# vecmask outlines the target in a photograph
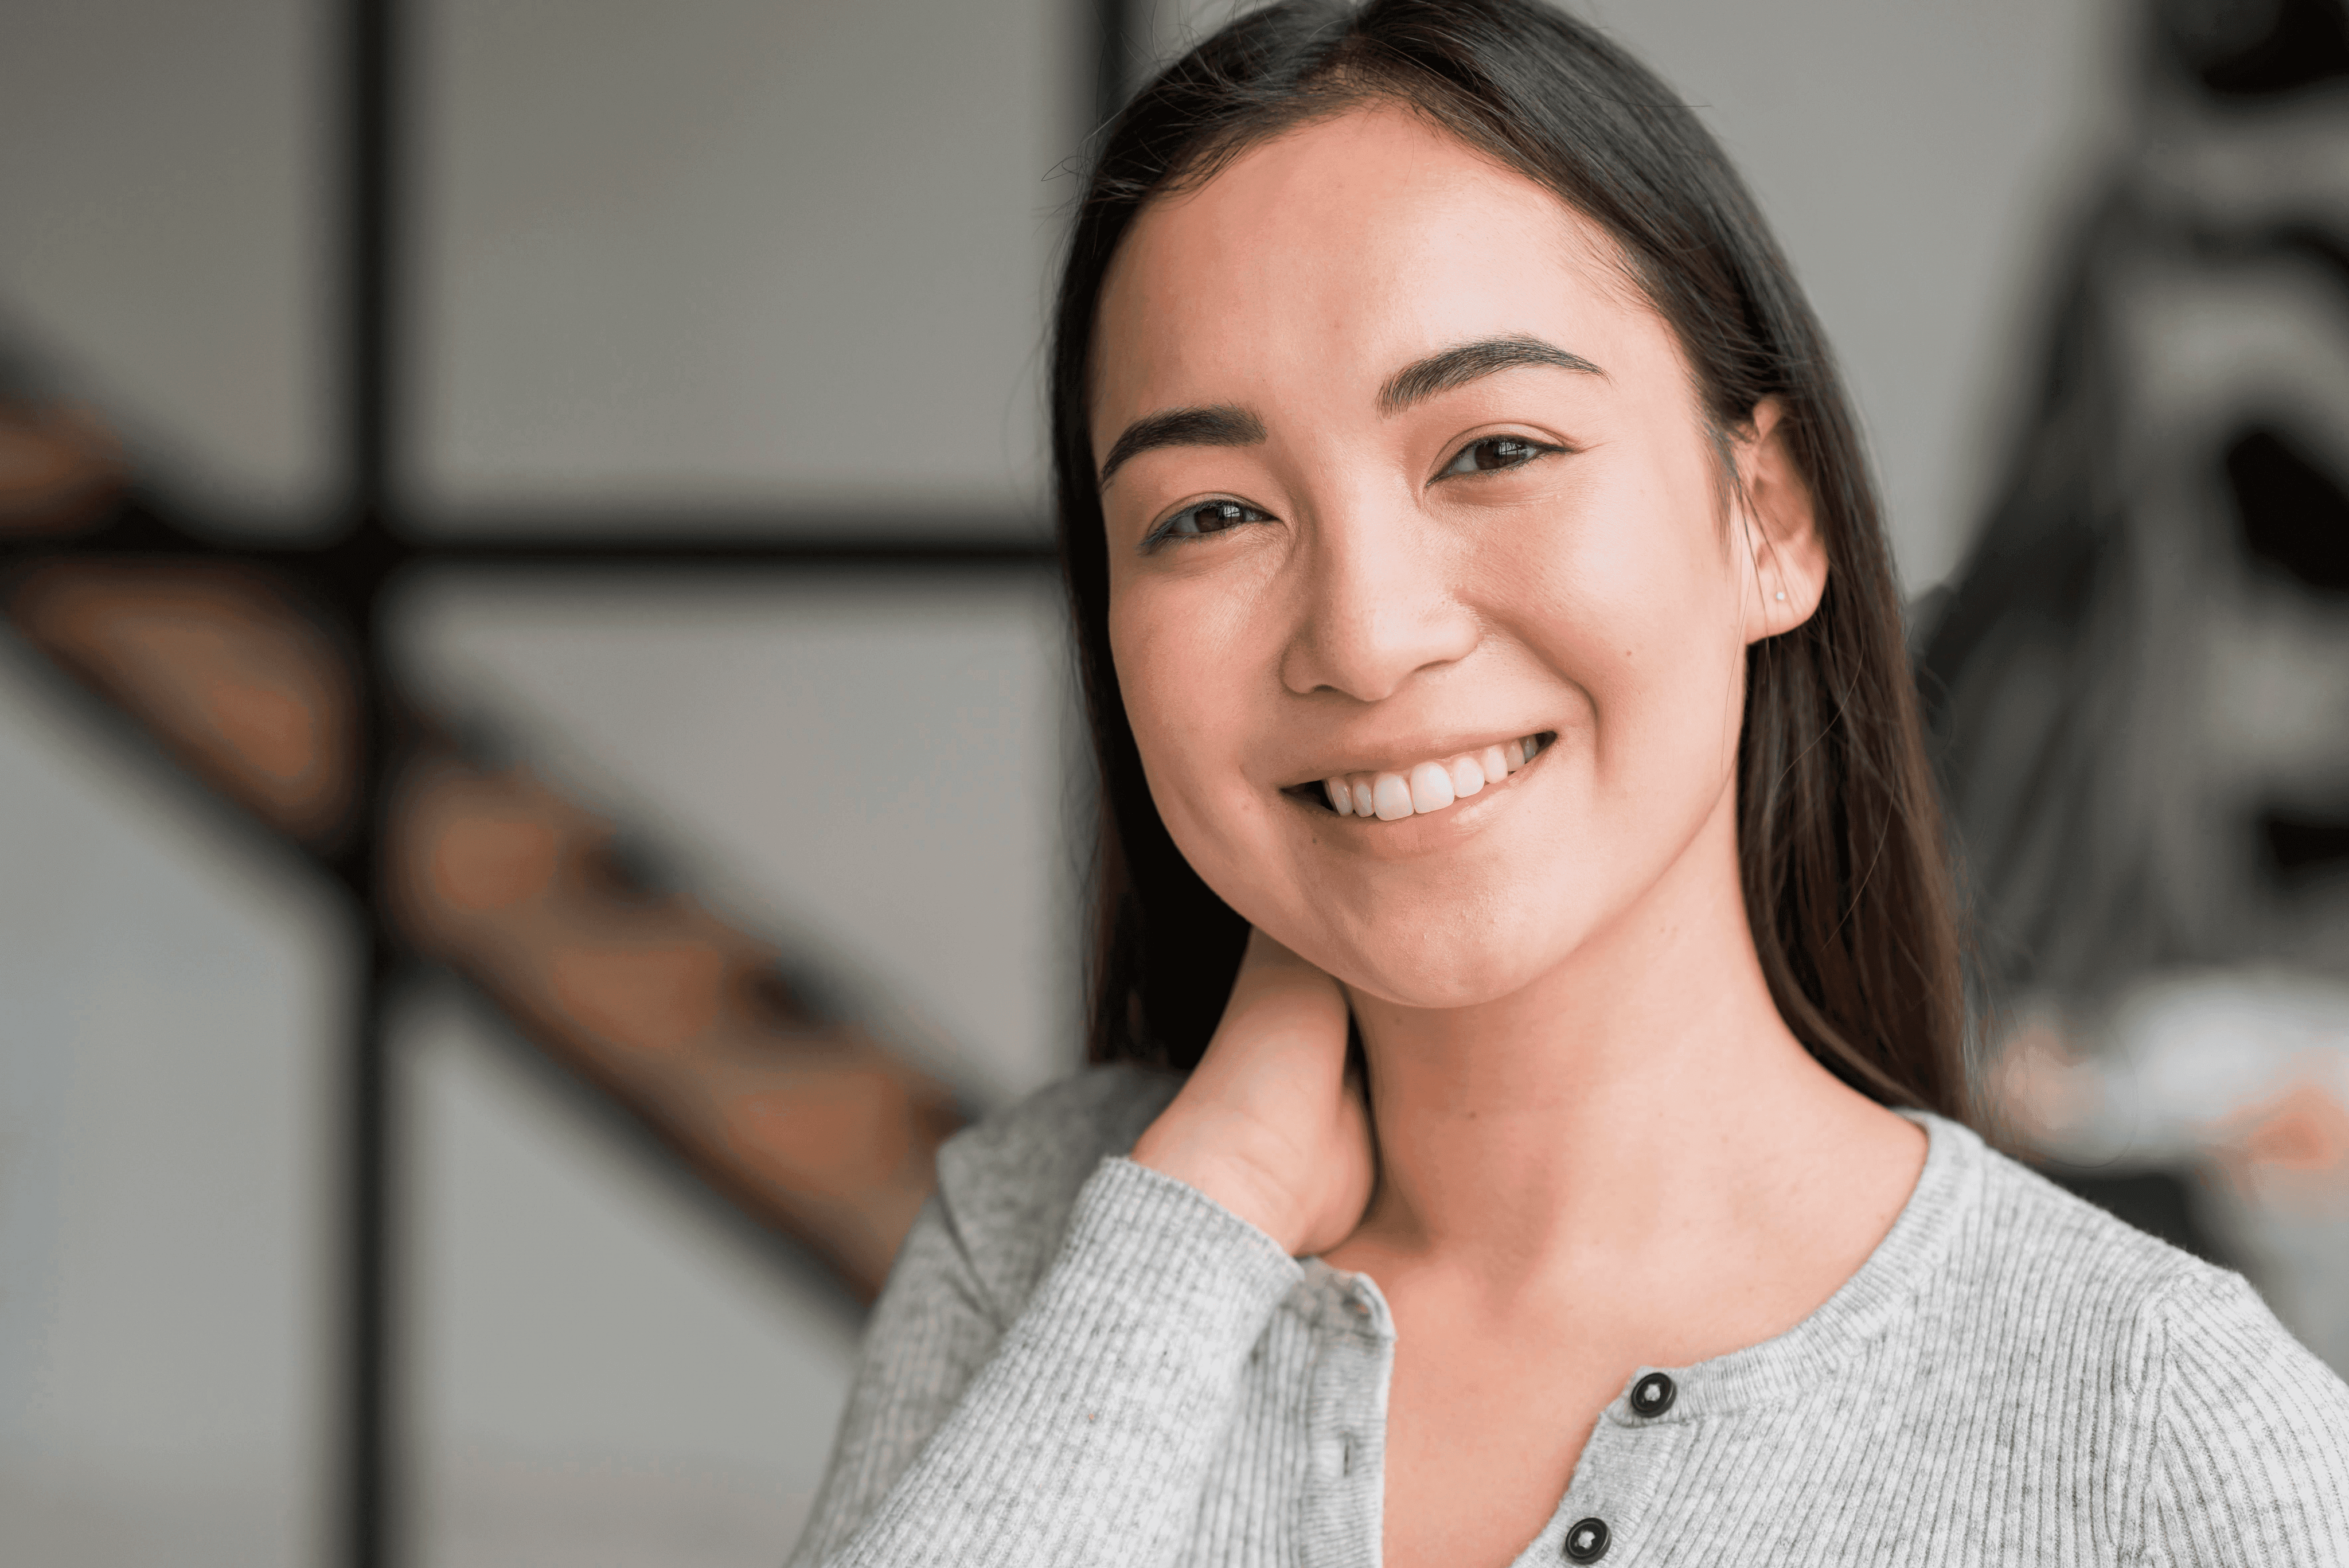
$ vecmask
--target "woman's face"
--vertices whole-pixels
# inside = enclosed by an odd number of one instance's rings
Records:
[[[1746,643],[1807,615],[1824,578],[1805,503],[1773,440],[1738,448],[1753,504],[1731,501],[1689,369],[1670,330],[1628,280],[1603,233],[1544,190],[1400,109],[1381,107],[1312,125],[1253,149],[1202,186],[1149,205],[1122,244],[1101,301],[1090,424],[1107,524],[1114,665],[1154,800],[1176,844],[1205,881],[1250,922],[1350,984],[1406,1006],[1463,1006],[1514,993],[1651,901],[1646,896],[1696,854],[1735,898],[1733,783]],[[1326,802],[1331,779],[1369,815],[1340,815]]]

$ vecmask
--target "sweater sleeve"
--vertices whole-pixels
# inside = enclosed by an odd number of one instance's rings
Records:
[[[2240,1275],[2225,1274],[2181,1284],[2160,1303],[2160,1386],[2156,1393],[2152,1452],[2146,1487],[2145,1563],[2183,1568],[2310,1568],[2349,1563],[2349,1388],[2283,1328]]]
[[[864,1326],[852,1382],[830,1460],[788,1568],[813,1568],[838,1550],[874,1510],[940,1426],[999,1344],[1004,1333],[943,1198],[934,1191],[913,1225]]]
[[[999,1342],[976,1270],[938,1203],[925,1210],[874,1312],[831,1469],[793,1562],[794,1568],[887,1568],[980,1563],[1023,1568],[1111,1563],[1140,1565],[1173,1562],[1188,1534],[1214,1448],[1229,1421],[1249,1353],[1301,1270],[1271,1239],[1195,1189],[1121,1158],[1106,1158],[1083,1186],[1052,1267]]]

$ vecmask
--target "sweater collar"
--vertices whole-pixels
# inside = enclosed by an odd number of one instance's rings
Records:
[[[1833,1294],[1799,1323],[1767,1340],[1684,1367],[1641,1367],[1633,1372],[1631,1385],[1652,1371],[1667,1372],[1679,1391],[1668,1416],[1644,1418],[1631,1412],[1626,1392],[1606,1407],[1605,1418],[1622,1424],[1645,1425],[1694,1419],[1757,1404],[1774,1403],[1815,1392],[1866,1347],[1903,1319],[1915,1299],[1937,1274],[1964,1212],[1979,1203],[1986,1148],[1976,1133],[1930,1112],[1906,1110],[1899,1112],[1924,1127],[1930,1138],[1927,1156],[1910,1197],[1875,1250]]]
[[[1900,1111],[1928,1132],[1928,1152],[1914,1188],[1897,1218],[1870,1254],[1831,1296],[1795,1325],[1766,1340],[1685,1367],[1640,1367],[1603,1413],[1607,1420],[1647,1426],[1686,1420],[1809,1393],[1899,1320],[1909,1303],[1935,1275],[1961,1215],[1979,1200],[1987,1150],[1979,1137],[1963,1126],[1930,1112]],[[1391,1342],[1394,1330],[1387,1303],[1371,1277],[1335,1270],[1318,1258],[1300,1259],[1305,1272],[1288,1304],[1326,1331]],[[1668,1415],[1639,1417],[1629,1407],[1628,1388],[1652,1370],[1669,1373],[1678,1394]]]

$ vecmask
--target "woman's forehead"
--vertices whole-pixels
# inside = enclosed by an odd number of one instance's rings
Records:
[[[1620,338],[1651,325],[1605,234],[1547,190],[1402,108],[1380,106],[1311,123],[1250,149],[1203,183],[1150,203],[1126,235],[1105,281],[1095,347],[1095,426],[1154,407],[1294,390],[1299,382],[1327,390],[1375,389],[1395,367],[1445,344],[1510,335],[1535,335],[1603,363],[1601,345],[1621,357]]]

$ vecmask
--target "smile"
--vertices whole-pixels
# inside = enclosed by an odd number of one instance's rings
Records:
[[[1444,758],[1423,762],[1402,770],[1339,775],[1291,791],[1302,798],[1319,798],[1339,815],[1392,821],[1442,810],[1516,774],[1556,738],[1546,732]]]

